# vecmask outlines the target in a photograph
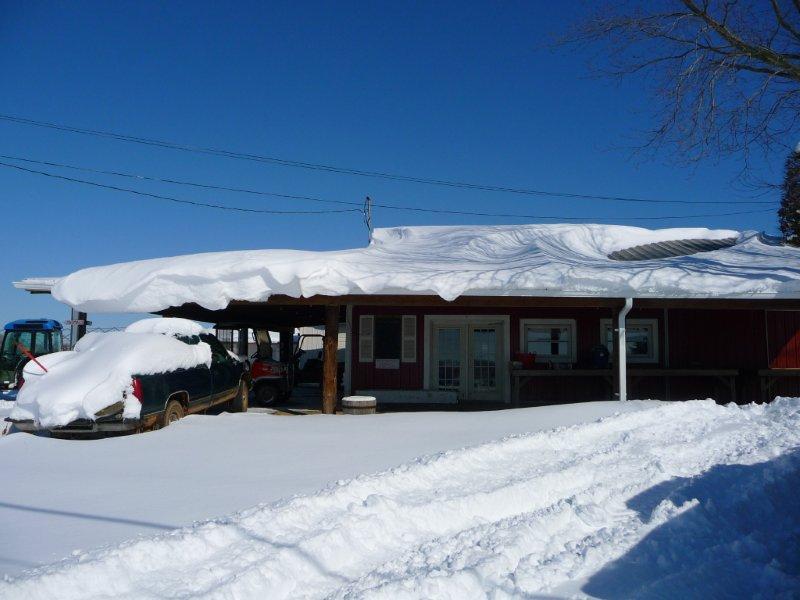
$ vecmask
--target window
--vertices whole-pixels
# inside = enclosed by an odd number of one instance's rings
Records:
[[[626,324],[626,332],[627,360],[631,362],[652,363],[658,362],[659,358],[658,351],[658,327],[656,319],[627,319]],[[601,339],[613,357],[613,338],[615,334],[611,319],[602,319],[601,324]]]
[[[376,316],[374,319],[374,355],[375,359],[401,359],[402,337],[402,320],[400,316]]]
[[[386,360],[402,362],[416,362],[417,319],[415,315],[361,315],[359,319],[359,362],[372,362],[376,360]]]
[[[2,351],[2,359],[9,364],[14,365],[24,356],[16,344],[21,343],[30,350],[32,345],[33,335],[31,332],[23,331],[9,331],[5,334]]]
[[[442,327],[437,329],[436,338],[437,349],[438,388],[442,390],[459,390],[461,385],[461,351],[462,343],[461,339],[462,327]]]
[[[549,320],[541,319],[521,319],[520,325],[521,352],[536,354],[537,360],[569,363],[576,362],[576,325],[574,319]]]
[[[200,339],[210,345],[212,356],[212,361],[216,363],[222,363],[230,361],[230,356],[227,350],[217,338],[211,335],[201,335]]]

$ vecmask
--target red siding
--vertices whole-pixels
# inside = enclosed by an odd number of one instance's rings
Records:
[[[774,368],[800,368],[800,311],[776,311],[766,311],[769,367]],[[793,396],[800,396],[800,381],[794,378],[781,378],[776,382],[772,391],[774,395]]]
[[[737,382],[740,398],[749,401],[759,398],[758,369],[768,366],[800,366],[800,311],[766,311],[766,320],[769,324],[770,347],[768,359],[765,325],[765,310],[668,309],[669,332],[666,331],[665,311],[661,309],[633,309],[629,314],[630,319],[645,318],[657,319],[659,327],[659,362],[648,364],[629,363],[630,380],[629,385],[630,396],[642,398],[664,398],[666,393],[666,382],[660,378],[635,378],[637,367],[712,368],[736,368],[742,373]],[[424,316],[448,314],[501,315],[510,317],[510,347],[512,355],[519,350],[519,321],[524,318],[556,318],[575,319],[577,327],[577,367],[590,367],[591,349],[600,343],[600,319],[612,319],[612,310],[607,308],[530,308],[499,309],[490,307],[480,308],[356,306],[353,311],[352,376],[353,389],[422,389],[424,374]],[[371,363],[358,363],[358,316],[363,315],[417,315],[417,363],[401,363],[399,370],[379,370]],[[536,382],[536,390],[523,390],[523,400],[542,402],[567,402],[608,398],[610,390],[601,378],[565,378]],[[698,378],[684,381],[671,380],[670,393],[672,398],[716,397],[726,401],[725,388],[712,378]]]

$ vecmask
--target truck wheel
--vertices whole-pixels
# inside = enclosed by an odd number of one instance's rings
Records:
[[[239,387],[236,398],[232,401],[232,412],[247,412],[249,401],[249,390],[247,384],[242,380]]]
[[[166,427],[185,416],[185,414],[182,404],[177,400],[170,400],[168,403],[161,417],[158,422],[158,427]]]
[[[256,401],[261,406],[268,406],[275,402],[278,396],[276,388],[268,384],[262,384],[256,388]]]

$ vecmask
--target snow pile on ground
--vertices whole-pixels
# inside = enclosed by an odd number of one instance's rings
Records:
[[[763,597],[792,596],[800,591],[797,537],[800,532],[800,399],[780,399],[769,405],[719,406],[711,401],[678,403],[602,419],[595,423],[507,438],[414,461],[385,472],[341,482],[317,493],[255,508],[227,518],[81,555],[0,585],[0,598],[162,598],[166,597],[253,598],[365,597],[370,598],[457,598],[586,595],[598,597]]]
[[[223,309],[231,300],[264,301],[274,294],[293,296],[364,294],[408,294],[437,295],[448,301],[466,295],[688,297],[778,296],[800,298],[800,249],[767,244],[754,232],[739,233],[731,230],[683,229],[650,230],[636,227],[604,225],[521,225],[515,226],[402,227],[376,230],[368,248],[324,252],[269,250],[208,253],[140,261],[83,269],[58,281],[52,291],[55,298],[81,310],[105,312],[152,312],[193,302],[209,309]],[[734,237],[739,241],[732,247],[688,256],[628,262],[613,261],[607,257],[610,252],[648,243],[684,239],[723,239]]]
[[[5,418],[9,416],[12,410],[15,405],[15,402],[10,400],[0,399],[0,436],[4,435],[10,432],[11,424],[5,421]]]
[[[94,419],[96,412],[117,402],[124,401],[124,417],[138,418],[142,404],[133,396],[132,379],[135,375],[144,375],[211,364],[211,349],[207,343],[187,344],[171,336],[176,329],[182,332],[190,330],[190,321],[174,319],[185,323],[167,323],[163,329],[171,334],[119,332],[90,332],[76,344],[73,350],[44,355],[26,364],[23,371],[25,382],[17,396],[16,405],[9,416],[16,420],[33,420],[44,427],[62,426],[77,419]],[[158,329],[148,320],[140,329],[153,330]],[[137,331],[136,323],[128,328]]]

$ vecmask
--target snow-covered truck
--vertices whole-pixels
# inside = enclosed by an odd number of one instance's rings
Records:
[[[79,341],[73,350],[49,354],[27,364],[24,369],[24,383],[19,391],[16,404],[7,420],[23,432],[48,431],[55,435],[88,435],[131,432],[168,426],[185,415],[203,411],[213,406],[229,402],[232,412],[247,411],[250,380],[245,364],[233,358],[215,336],[196,323],[182,319],[146,319],[132,324],[123,332],[91,333]]]

